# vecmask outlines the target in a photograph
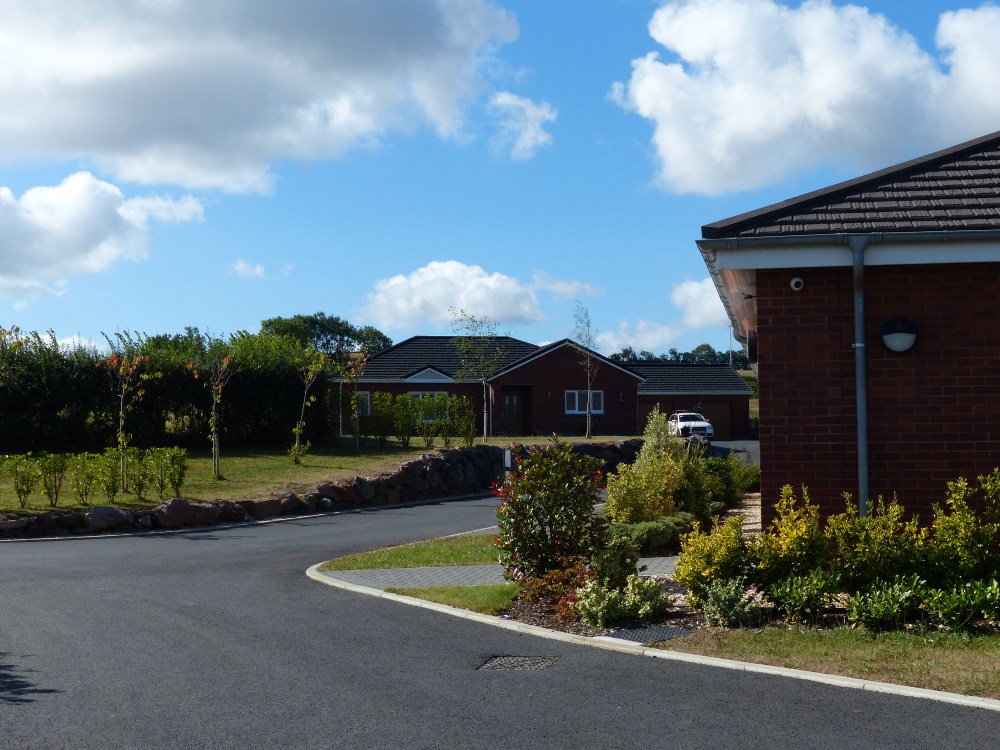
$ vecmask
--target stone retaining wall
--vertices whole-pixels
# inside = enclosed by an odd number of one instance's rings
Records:
[[[297,515],[396,505],[480,493],[489,489],[503,476],[504,449],[492,445],[439,450],[403,464],[393,473],[372,477],[360,477],[336,483],[324,482],[301,494],[289,492],[271,498],[252,500],[196,502],[175,498],[148,509],[131,511],[115,507],[98,506],[77,510],[56,510],[0,518],[0,538],[62,536],[163,530],[260,520],[288,515]],[[598,457],[605,462],[605,472],[611,471],[620,463],[632,463],[642,443],[641,438],[613,443],[583,443],[574,445],[574,450]]]

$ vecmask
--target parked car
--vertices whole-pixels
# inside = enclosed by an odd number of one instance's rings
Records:
[[[714,438],[714,429],[710,422],[701,414],[693,412],[675,412],[669,416],[669,430],[672,435],[684,437],[699,436],[708,439]]]

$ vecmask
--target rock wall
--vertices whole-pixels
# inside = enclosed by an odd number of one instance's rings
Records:
[[[132,511],[114,507],[98,506],[76,510],[57,510],[0,518],[0,538],[62,536],[164,530],[261,520],[286,515],[296,515],[395,505],[481,493],[489,489],[502,477],[504,469],[504,449],[494,446],[475,446],[439,450],[403,464],[393,473],[372,477],[356,477],[352,480],[334,483],[324,482],[301,494],[289,492],[271,498],[251,500],[194,502],[177,497],[148,509]],[[640,438],[613,443],[574,443],[574,450],[598,457],[605,462],[605,472],[611,471],[620,463],[632,463],[642,443]]]

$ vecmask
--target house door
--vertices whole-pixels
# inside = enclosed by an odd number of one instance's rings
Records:
[[[524,389],[504,388],[501,395],[499,432],[508,435],[525,435],[526,393]]]

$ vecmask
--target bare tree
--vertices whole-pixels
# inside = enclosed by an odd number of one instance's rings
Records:
[[[486,445],[488,438],[489,389],[488,381],[500,368],[503,363],[503,353],[499,343],[495,322],[486,316],[478,317],[460,308],[451,307],[449,311],[452,317],[452,329],[457,335],[452,339],[462,365],[456,374],[456,379],[471,379],[481,382],[483,390],[483,440]]]
[[[593,354],[596,344],[597,332],[593,325],[589,311],[578,299],[574,308],[574,322],[573,339],[584,348],[579,351],[580,364],[586,378],[586,438],[592,438],[592,387],[600,366],[600,361]]]

